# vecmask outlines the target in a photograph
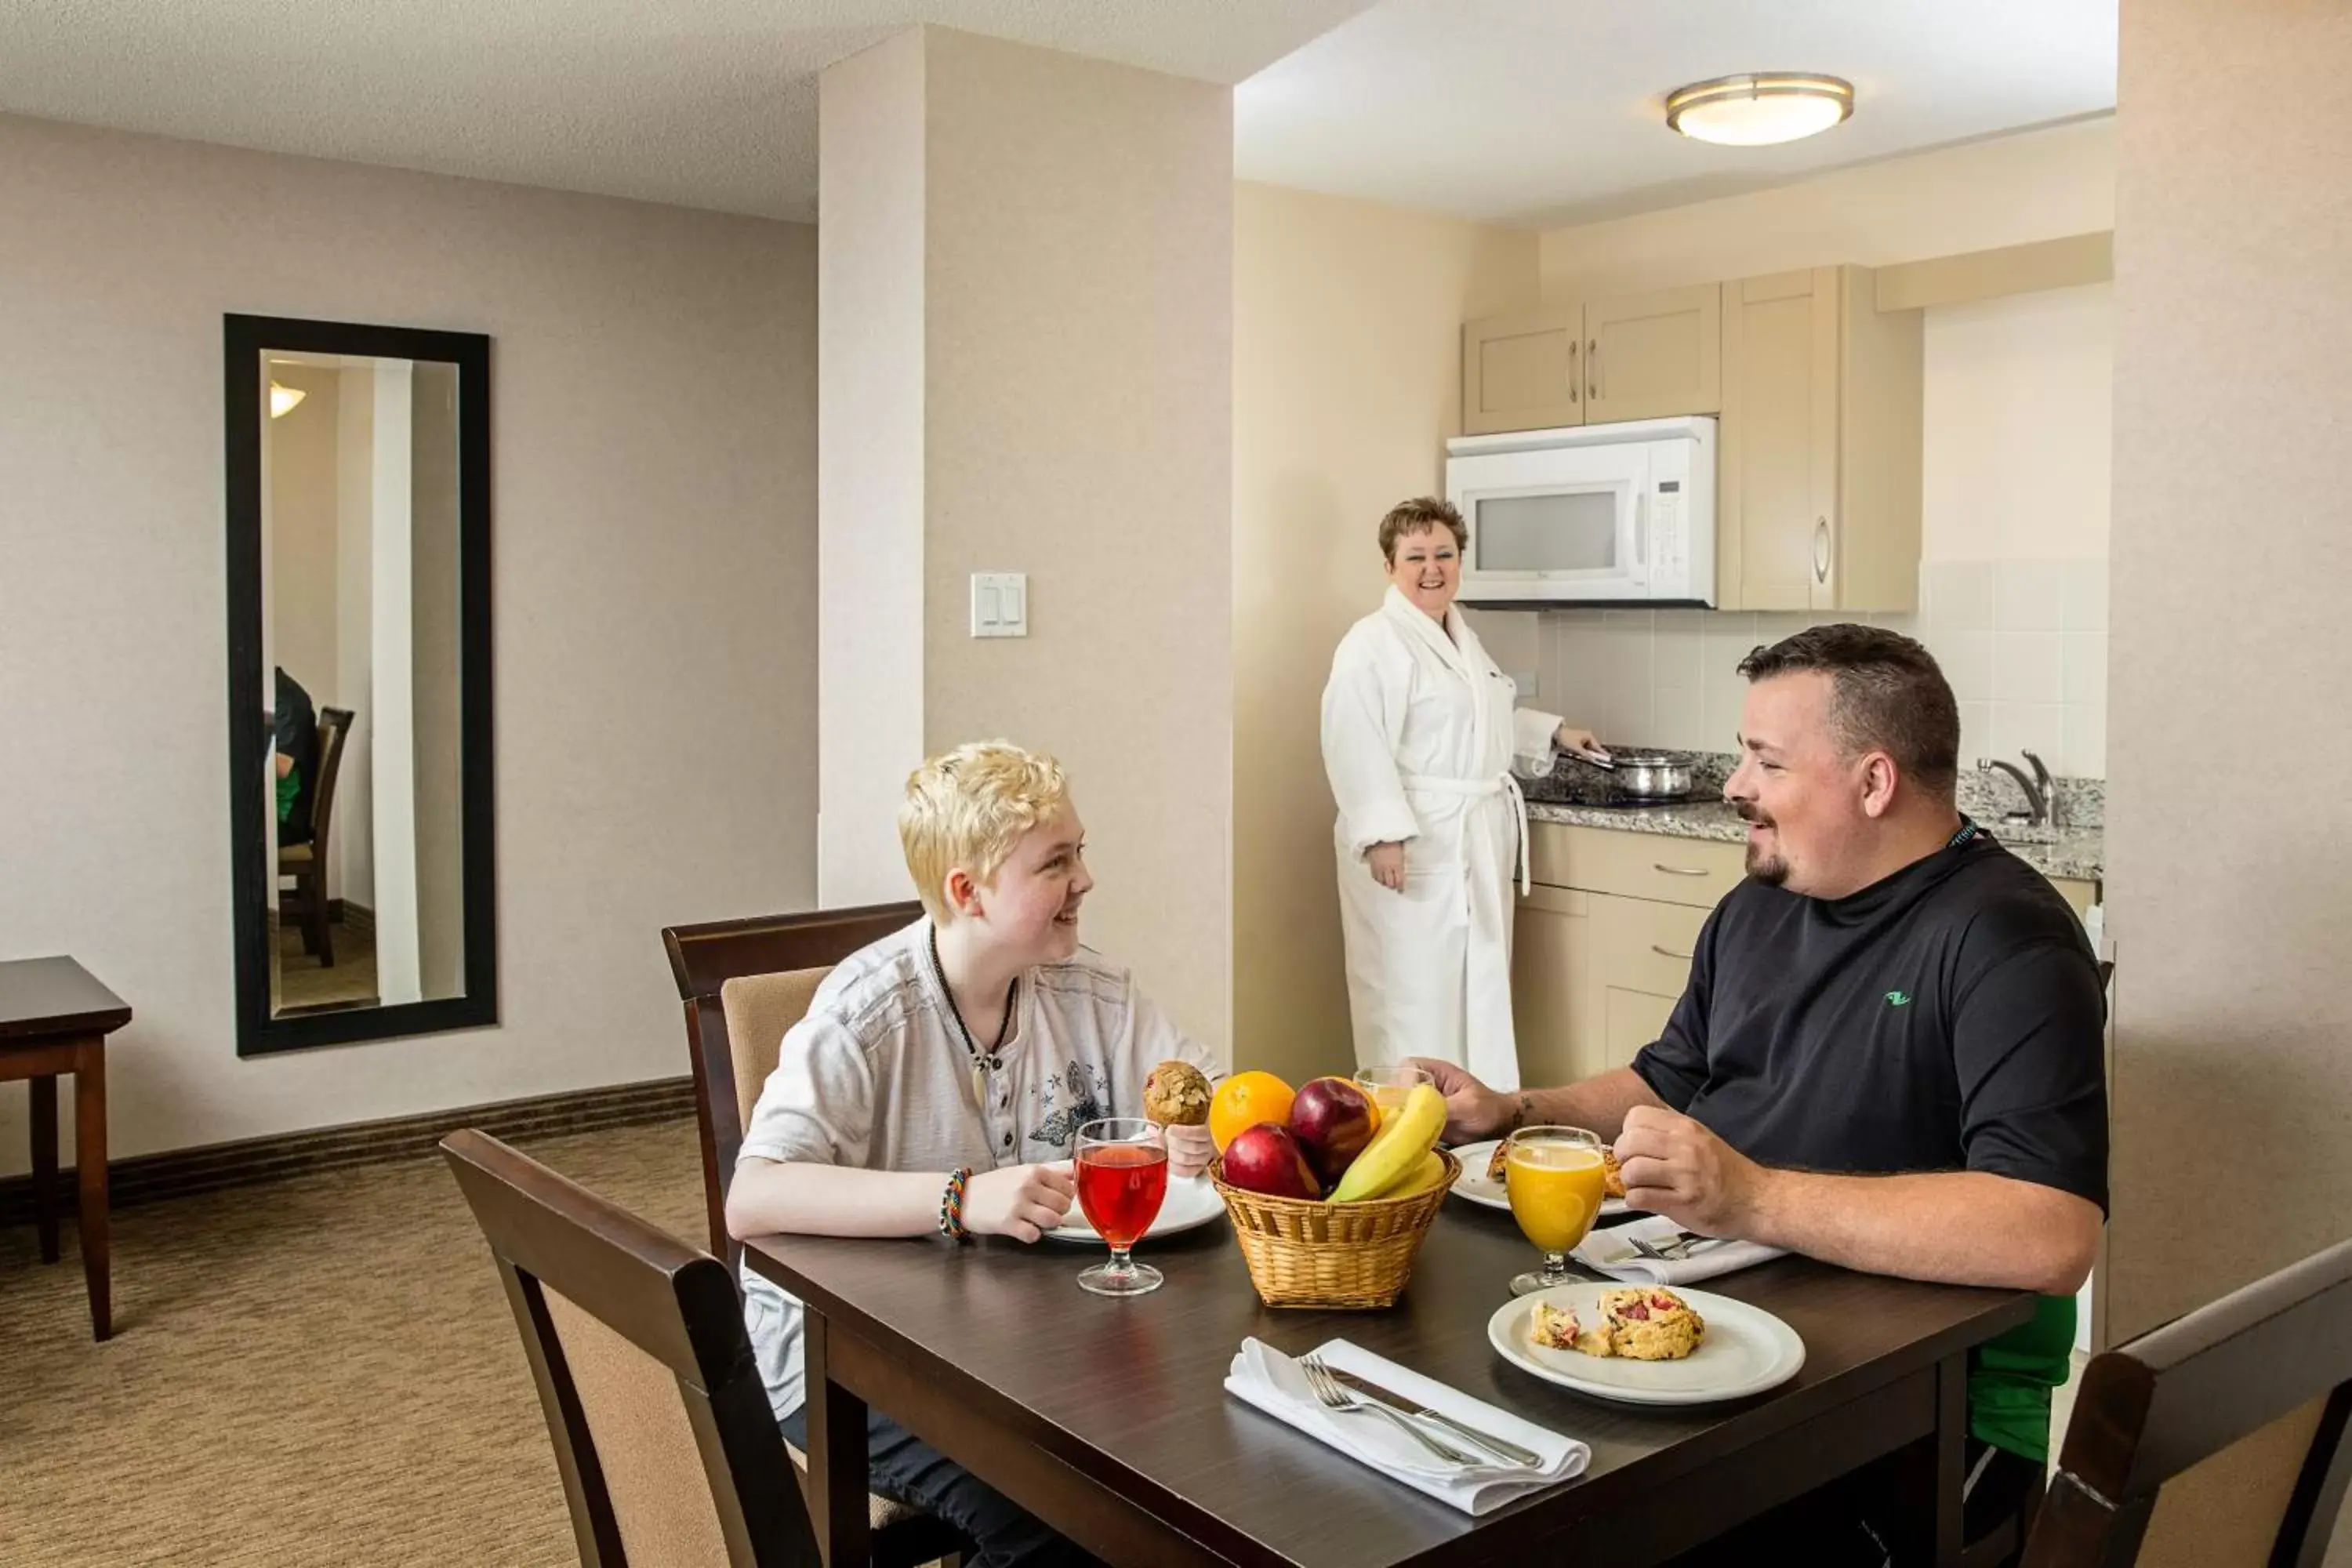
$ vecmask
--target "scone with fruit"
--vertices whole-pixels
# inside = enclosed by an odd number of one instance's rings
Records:
[[[1649,1362],[1687,1358],[1704,1340],[1706,1323],[1697,1312],[1671,1290],[1654,1287],[1604,1291],[1599,1304],[1600,1314],[1608,1330],[1613,1354]]]
[[[1611,1332],[1604,1323],[1586,1328],[1573,1310],[1555,1307],[1540,1301],[1535,1303],[1530,1332],[1531,1342],[1541,1348],[1579,1352],[1598,1357],[1614,1354]]]

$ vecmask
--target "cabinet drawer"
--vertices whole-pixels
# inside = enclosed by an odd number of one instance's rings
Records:
[[[1738,844],[1538,822],[1530,824],[1530,861],[1532,879],[1543,884],[1709,910],[1745,877],[1745,846]]]
[[[1674,1000],[1686,988],[1695,944],[1709,911],[1684,906],[1612,898],[1594,900],[1590,907],[1596,949],[1600,955],[1600,970],[1609,988],[1640,992]]]
[[[1610,1068],[1630,1066],[1640,1050],[1661,1037],[1677,999],[1612,987],[1604,992],[1605,1066]]]

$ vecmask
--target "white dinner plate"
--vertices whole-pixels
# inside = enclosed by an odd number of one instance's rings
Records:
[[[1223,1217],[1225,1210],[1222,1200],[1205,1174],[1170,1182],[1162,1205],[1143,1239],[1192,1229]],[[1075,1202],[1059,1227],[1042,1233],[1050,1239],[1097,1247],[1106,1244]]]
[[[1509,1205],[1503,1183],[1486,1179],[1486,1171],[1498,1140],[1491,1140],[1454,1148],[1453,1152],[1461,1162],[1461,1172],[1451,1191],[1464,1199],[1481,1205],[1507,1212]],[[1607,1197],[1602,1201],[1600,1216],[1615,1216],[1632,1212],[1622,1197]]]
[[[1542,1379],[1606,1400],[1643,1405],[1694,1405],[1741,1398],[1773,1388],[1793,1377],[1804,1365],[1805,1345],[1794,1330],[1771,1313],[1727,1297],[1685,1287],[1674,1291],[1706,1321],[1705,1339],[1690,1356],[1679,1361],[1647,1362],[1616,1357],[1600,1357],[1534,1345],[1528,1338],[1533,1304],[1540,1300],[1573,1310],[1586,1322],[1597,1318],[1599,1299],[1605,1290],[1627,1288],[1616,1281],[1573,1283],[1511,1300],[1496,1310],[1487,1325],[1490,1343],[1507,1361]]]

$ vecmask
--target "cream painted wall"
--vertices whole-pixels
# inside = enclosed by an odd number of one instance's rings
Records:
[[[1925,312],[1922,555],[1927,562],[2100,559],[2107,554],[2110,503],[2115,327],[2112,285],[2100,284],[1930,309]]]
[[[1229,89],[932,27],[927,35],[927,231],[923,738],[928,750],[999,734],[1055,753],[1070,770],[1098,887],[1087,905],[1087,941],[1134,970],[1182,1027],[1222,1049],[1231,1013],[1228,825],[1231,794],[1234,205]],[[986,569],[1028,573],[1030,635],[1018,640],[970,638],[968,574]]]
[[[338,372],[302,366],[270,368],[270,379],[305,393],[303,401],[270,423],[267,457],[270,491],[270,656],[310,693],[315,707],[340,701],[338,563]]]
[[[2334,721],[2352,659],[2343,605],[2352,557],[2343,515],[2352,486],[2352,187],[2344,175],[2352,110],[2339,86],[2352,65],[2352,9],[2299,0],[2124,0],[2121,41],[2111,751],[2116,766],[2108,805],[2108,931],[2117,949],[2114,1208],[2109,1237],[2112,1333],[2129,1336],[2331,1242],[2352,1229],[2352,1060],[2343,1023],[2344,912],[2352,900],[2351,732]],[[2283,813],[2247,795],[2234,769],[2182,765],[2183,736],[2291,758],[2294,810]],[[2176,1511],[2189,1531],[2149,1548],[2147,1563],[2227,1562],[2201,1552],[2197,1536],[2243,1508],[2241,1498],[2217,1486]],[[2352,1539],[2339,1527],[2330,1563],[2352,1562]]]
[[[0,752],[0,955],[73,952],[137,1011],[109,1052],[113,1150],[123,1154],[682,1073],[677,1010],[656,937],[662,923],[805,907],[814,896],[814,236],[803,226],[0,118],[0,211],[38,218],[0,225],[0,705],[11,741]],[[231,1025],[220,320],[229,310],[478,331],[492,334],[502,1027],[238,1060]],[[25,1168],[24,1097],[0,1097],[0,1162]]]
[[[1261,185],[1235,189],[1233,609],[1234,1062],[1301,1079],[1353,1067],[1337,904],[1332,828],[1335,809],[1322,770],[1318,733],[1320,696],[1335,646],[1351,623],[1376,606],[1384,584],[1375,537],[1379,519],[1397,500],[1442,489],[1443,440],[1459,431],[1460,322],[1521,304],[1535,291],[1536,237],[1528,234]]]
[[[819,905],[827,909],[899,900],[912,897],[894,826],[901,782],[923,756],[925,465],[921,459],[925,412],[924,32],[913,28],[827,68],[820,78],[821,165],[819,205],[819,481],[820,679],[818,765],[820,771]]]
[[[2115,121],[2101,119],[1837,171],[1790,185],[1543,234],[1539,266],[1545,299],[1566,300],[1693,284],[1824,265],[1876,266],[2108,229],[2114,226]]]

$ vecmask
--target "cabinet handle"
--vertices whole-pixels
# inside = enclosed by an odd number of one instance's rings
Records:
[[[1662,863],[1654,863],[1654,869],[1662,873],[1674,876],[1701,878],[1707,876],[1709,872],[1705,868],[1694,868],[1671,866]]]
[[[1830,542],[1829,527],[1825,515],[1818,518],[1813,547],[1814,567],[1817,583],[1825,584],[1827,581],[1830,558]]]
[[[1579,340],[1570,339],[1570,363],[1568,384],[1571,405],[1578,403],[1580,392],[1578,367],[1578,356],[1580,346]]]
[[[1694,953],[1675,952],[1654,942],[1651,947],[1651,951],[1657,955],[1672,960],[1683,962],[1693,962],[1695,957]]]
[[[1589,398],[1597,399],[1601,395],[1598,382],[1599,345],[1597,339],[1588,341],[1586,353],[1586,384]]]

